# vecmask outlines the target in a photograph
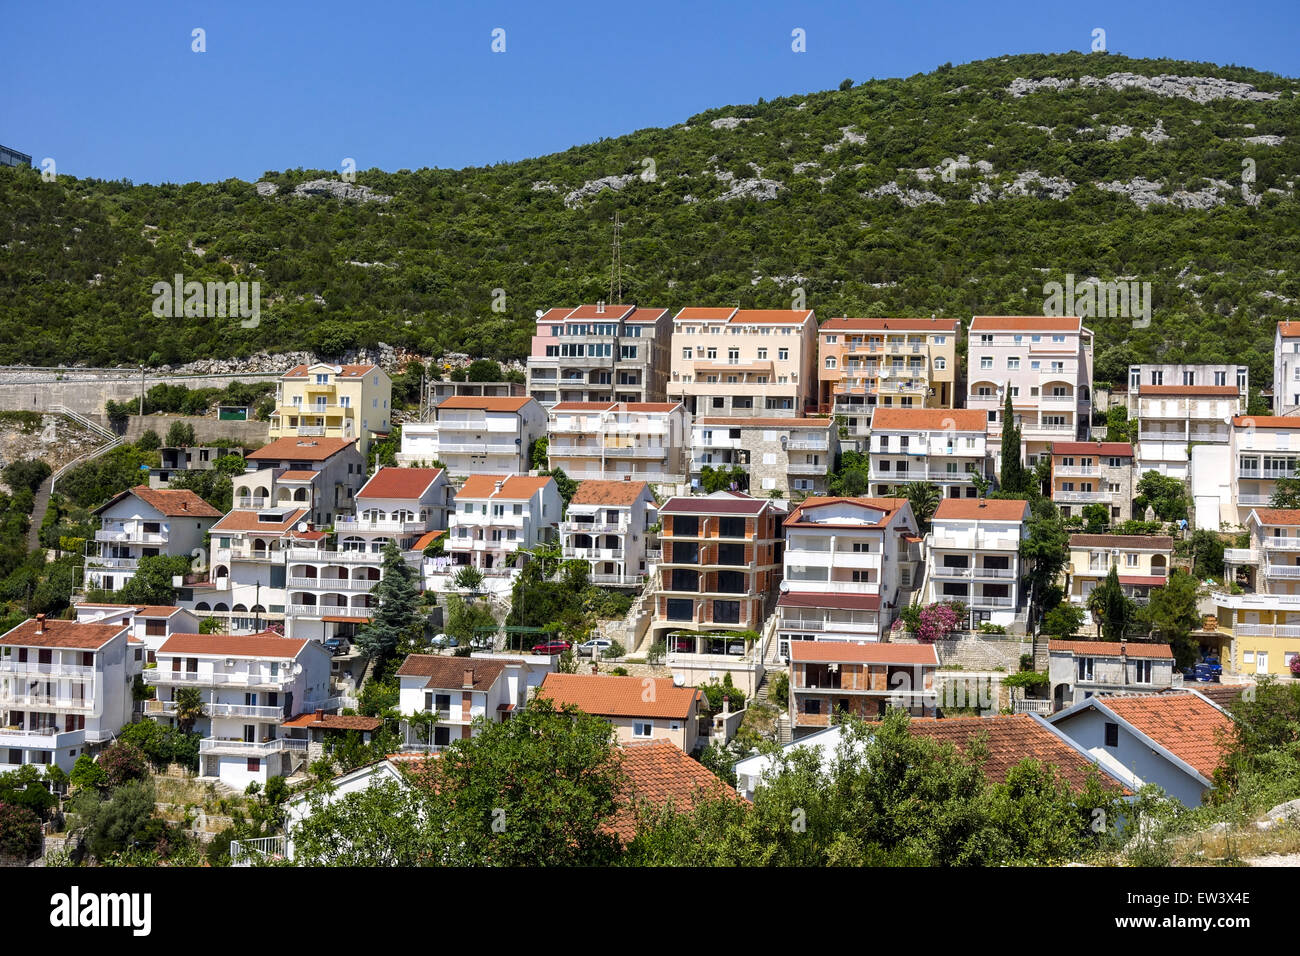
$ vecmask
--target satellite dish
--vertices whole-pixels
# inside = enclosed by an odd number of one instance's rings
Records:
[[[301,674],[303,669],[301,662],[295,662],[293,668],[293,674],[297,675]]]
[[[296,530],[301,533],[306,533],[309,529],[309,525],[305,522],[301,521],[296,525]]]
[[[684,675],[674,673],[672,679],[674,686],[684,686],[685,682]]]
[[[789,584],[787,580],[782,580],[779,585],[779,592],[785,593],[789,591]]]
[[[535,317],[540,319],[544,315],[544,311],[540,309],[535,309]]]

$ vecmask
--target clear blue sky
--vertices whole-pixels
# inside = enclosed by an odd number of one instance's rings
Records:
[[[142,182],[212,181],[294,167],[336,169],[350,156],[362,170],[481,165],[548,153],[645,127],[672,125],[703,109],[835,87],[841,81],[924,73],[938,66],[1012,53],[1088,50],[1094,26],[1106,29],[1108,50],[1132,56],[1204,60],[1300,76],[1300,4],[1296,0],[1147,2],[868,0],[823,3],[644,0],[556,5],[534,2],[213,2],[98,0],[52,5],[9,1],[0,25],[0,143],[57,163],[58,173]],[[806,30],[806,53],[791,52],[791,30]],[[191,52],[193,28],[206,30],[206,53]],[[492,53],[492,29],[506,30],[506,52]]]

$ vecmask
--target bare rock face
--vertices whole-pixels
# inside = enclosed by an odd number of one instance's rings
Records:
[[[587,199],[607,189],[617,191],[621,190],[637,178],[637,173],[630,173],[619,176],[609,176],[587,182],[566,195],[563,200],[565,207],[571,209],[575,208]]]
[[[376,193],[369,187],[341,181],[320,179],[300,184],[293,190],[293,196],[297,198],[324,196],[343,201],[387,203],[391,200],[391,196]]]
[[[721,117],[710,121],[710,127],[715,130],[722,129],[726,129],[730,130],[735,129],[744,123],[750,122],[751,118],[729,117]]]
[[[1128,181],[1112,181],[1095,183],[1097,188],[1106,191],[1119,193],[1126,196],[1144,211],[1154,205],[1176,205],[1184,209],[1206,210],[1224,205],[1225,200],[1220,193],[1234,188],[1229,183],[1219,180],[1211,180],[1211,185],[1199,191],[1178,190],[1169,195],[1161,194],[1164,183],[1137,177]]]
[[[1032,196],[1057,200],[1065,200],[1075,188],[1075,183],[1063,178],[1042,176],[1037,170],[1028,170],[1017,174],[1015,180],[1001,190],[1000,196]]]
[[[912,208],[931,203],[945,205],[945,200],[936,194],[925,190],[904,189],[896,183],[891,182],[864,192],[860,195],[867,199],[877,199],[889,197],[896,198],[905,208]]]
[[[262,181],[255,184],[255,188],[258,195],[264,197],[275,196],[278,192],[278,186],[273,183]]]
[[[1276,146],[1282,145],[1286,137],[1279,135],[1258,135],[1242,138],[1240,141],[1244,143],[1253,145]]]
[[[1212,77],[1167,75],[1147,76],[1125,72],[1119,72],[1100,77],[1084,76],[1078,79],[1049,77],[1041,79],[1015,78],[1006,89],[1015,99],[1040,91],[1058,91],[1077,86],[1081,88],[1108,88],[1114,90],[1138,89],[1161,97],[1184,98],[1199,103],[1228,99],[1259,102],[1279,99],[1280,93],[1261,91],[1249,84]]]
[[[559,187],[548,181],[534,181],[531,185],[532,191],[559,192]]]
[[[775,199],[779,191],[785,187],[779,181],[761,178],[746,178],[734,181],[730,188],[724,193],[718,197],[718,201],[728,201],[736,199],[753,199],[757,201],[765,201]]]

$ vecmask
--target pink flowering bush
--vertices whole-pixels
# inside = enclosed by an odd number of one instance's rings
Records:
[[[921,609],[917,637],[921,643],[933,643],[955,630],[962,624],[961,618],[949,604],[931,604]]]
[[[1300,655],[1296,655],[1291,659],[1289,667],[1293,676],[1300,677]]]

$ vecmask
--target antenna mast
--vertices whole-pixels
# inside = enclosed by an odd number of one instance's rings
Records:
[[[610,295],[610,301],[617,304],[622,304],[621,262],[620,243],[620,231],[621,227],[620,214],[616,210],[614,218]]]

